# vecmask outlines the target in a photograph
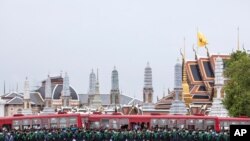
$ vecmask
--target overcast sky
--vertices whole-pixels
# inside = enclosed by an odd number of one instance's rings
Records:
[[[123,93],[138,98],[142,99],[142,95],[144,71],[145,65],[149,62],[153,72],[154,101],[156,101],[156,96],[162,97],[163,90],[168,88],[172,89],[174,81],[174,66],[178,57],[180,57],[179,49],[183,47],[183,38],[186,37],[186,45],[187,57],[189,60],[194,59],[194,54],[192,50],[192,46],[196,41],[196,37],[197,27],[206,36],[209,43],[208,47],[211,53],[229,53],[237,47],[237,27],[240,26],[240,45],[244,44],[246,49],[250,49],[250,0],[242,0],[167,0],[0,0],[0,86],[0,92],[3,93],[3,82],[6,81],[6,92],[10,89],[15,89],[18,82],[20,92],[23,91],[23,82],[26,76],[29,78],[32,90],[45,79],[49,72],[52,76],[59,75],[61,71],[68,72],[70,79],[70,84],[75,88],[78,93],[87,93],[89,85],[89,75],[92,68],[95,69],[99,68],[100,88],[100,93],[109,93],[111,86],[111,72],[115,65],[119,73],[120,88]],[[201,56],[205,56],[205,48],[200,48],[198,52]]]

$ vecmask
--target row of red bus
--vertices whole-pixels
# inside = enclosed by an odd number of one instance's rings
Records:
[[[51,114],[49,115],[36,115],[22,116],[4,117],[0,117],[0,128],[15,129],[40,128],[57,128],[76,127],[90,129],[103,129],[105,128],[112,129],[129,128],[127,129],[140,128],[152,128],[156,127],[169,128],[180,128],[195,129],[204,130],[213,129],[217,131],[224,130],[228,130],[230,125],[235,124],[239,125],[240,124],[245,124],[250,125],[250,118],[233,118],[225,117],[225,118],[209,116],[201,116],[179,115],[122,115],[114,114],[116,115],[98,114],[93,114],[89,115],[85,114]]]

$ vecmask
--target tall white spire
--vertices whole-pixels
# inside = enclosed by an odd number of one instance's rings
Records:
[[[111,87],[110,100],[111,104],[115,105],[116,104],[120,104],[120,97],[119,86],[118,71],[117,71],[115,66],[113,72],[112,70],[111,82],[112,86]]]
[[[95,94],[96,84],[96,76],[93,70],[93,68],[91,74],[90,72],[89,81],[89,90],[88,94]]]
[[[24,96],[23,100],[24,108],[22,111],[22,114],[32,114],[31,106],[30,97],[30,91],[28,78],[26,76],[26,79],[24,83]]]
[[[99,85],[98,70],[97,68],[97,77],[96,86],[96,90],[95,94],[93,98],[92,105],[93,107],[98,108],[101,106],[102,106],[102,101],[100,96]]]
[[[145,69],[144,76],[144,88],[152,88],[152,70],[149,64],[149,62],[147,62],[147,65]]]
[[[110,89],[115,90],[119,90],[119,85],[118,72],[116,69],[116,67],[114,67],[114,70],[112,72],[112,88]]]
[[[45,98],[51,98],[51,80],[49,74],[48,77],[46,81],[45,88]]]
[[[222,91],[221,91],[224,84],[223,69],[223,61],[221,57],[217,57],[215,61],[215,81],[214,88],[216,92],[216,97],[213,98],[213,101],[209,115],[213,116],[217,116],[226,117],[228,116],[228,111],[227,111],[222,103],[222,99],[223,99],[221,96]]]
[[[175,66],[174,84],[175,99],[174,99],[170,108],[170,114],[187,114],[187,110],[185,105],[183,101],[181,100],[180,100],[179,96],[182,92],[182,66],[178,58],[176,65]]]
[[[69,82],[69,78],[67,73],[66,71],[65,76],[63,82],[63,96],[70,96],[70,91]]]
[[[26,76],[26,79],[24,83],[24,99],[30,99],[30,91],[28,78]]]
[[[98,68],[97,71],[97,78],[96,83],[96,87],[95,91],[96,89],[95,94],[100,94],[99,87],[99,83],[98,72]]]
[[[147,104],[145,105],[149,104],[152,104],[153,100],[153,93],[152,78],[152,70],[149,64],[149,62],[147,62],[147,66],[145,67],[144,76],[144,82],[143,95],[143,99],[144,105]]]

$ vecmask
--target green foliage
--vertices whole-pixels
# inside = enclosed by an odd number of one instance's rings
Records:
[[[246,116],[250,116],[250,55],[245,52],[239,51],[237,51],[231,54],[231,58],[227,61],[226,62],[226,67],[224,73],[225,77],[229,79],[225,87],[226,96],[225,97],[223,103],[231,116],[241,116],[245,115]]]

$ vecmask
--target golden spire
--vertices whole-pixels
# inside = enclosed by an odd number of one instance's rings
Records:
[[[183,83],[187,83],[187,79],[186,66],[185,62],[186,58],[185,53],[185,37],[184,39],[184,51],[182,52],[181,50],[182,60],[182,79]]]

